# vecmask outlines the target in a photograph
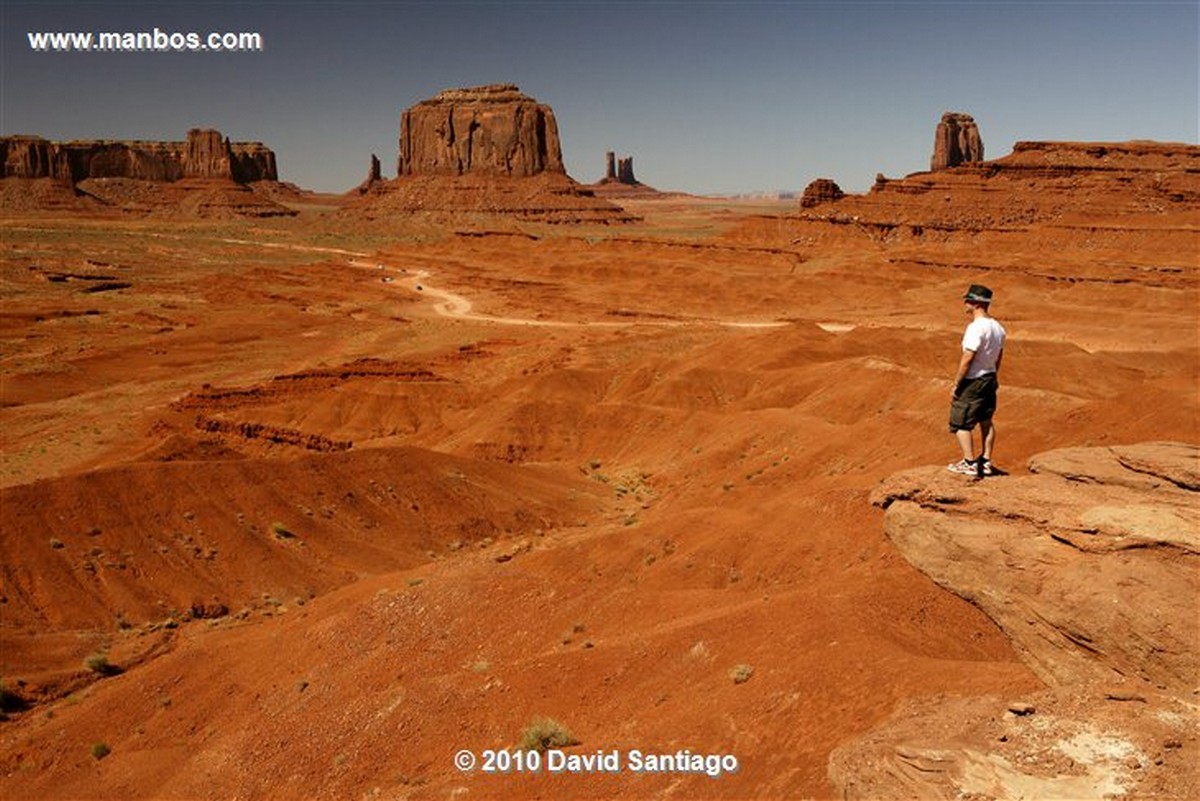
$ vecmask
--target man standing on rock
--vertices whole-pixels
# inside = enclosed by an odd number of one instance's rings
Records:
[[[973,284],[964,296],[964,310],[973,317],[962,338],[962,353],[952,389],[952,399],[949,422],[950,431],[954,433],[962,452],[962,460],[948,466],[949,471],[970,475],[991,475],[995,472],[991,460],[996,433],[992,420],[996,406],[997,374],[1000,368],[1006,336],[1004,327],[988,314],[993,292],[985,286]],[[980,428],[982,453],[978,458],[974,457],[972,431],[977,424]]]

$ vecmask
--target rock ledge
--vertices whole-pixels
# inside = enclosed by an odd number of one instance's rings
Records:
[[[1047,685],[1046,691],[1026,699],[946,699],[902,708],[887,724],[833,752],[829,774],[846,798],[1001,798],[1200,797],[1200,760],[1196,759],[1200,716],[1200,446],[1159,442],[1101,448],[1069,448],[1041,454],[1029,462],[1030,475],[998,477],[977,481],[930,467],[890,476],[872,494],[872,503],[885,508],[884,529],[906,559],[942,586],[981,608],[1006,632],[1018,654]]]

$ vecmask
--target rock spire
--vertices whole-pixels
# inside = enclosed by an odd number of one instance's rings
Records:
[[[954,112],[946,112],[942,117],[935,131],[934,151],[931,160],[931,170],[935,171],[954,167],[967,162],[978,162],[984,160],[984,149],[977,125],[971,115]]]

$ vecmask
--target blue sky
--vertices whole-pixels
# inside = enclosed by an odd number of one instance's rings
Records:
[[[51,138],[182,139],[188,127],[216,127],[235,140],[264,140],[277,154],[281,178],[318,190],[344,191],[363,179],[372,152],[394,176],[400,111],[445,88],[509,81],[555,110],[568,173],[586,183],[603,175],[605,150],[633,156],[637,178],[656,187],[704,194],[801,188],[815,177],[832,177],[849,191],[865,191],[878,171],[893,177],[928,168],[935,125],[944,111],[970,112],[979,124],[988,159],[1004,156],[1019,139],[1110,141],[1137,139],[1194,142],[1200,137],[1200,2],[1160,2],[124,2],[29,3],[0,0],[0,134],[35,133]],[[261,53],[35,53],[28,47],[27,31],[149,31],[259,31],[266,45]]]

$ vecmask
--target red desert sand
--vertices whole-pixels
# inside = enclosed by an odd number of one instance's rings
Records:
[[[400,190],[330,197],[273,187],[108,184],[83,195],[49,179],[6,179],[3,196],[0,607],[0,794],[9,799],[698,798],[1046,797],[1049,792],[1183,798],[1200,794],[1196,754],[1196,450],[1179,445],[1139,452],[1140,442],[1198,442],[1200,148],[1138,142],[1118,144],[1026,143],[1002,158],[878,183],[871,193],[815,204],[643,195],[603,202],[559,176],[523,177],[498,211],[453,212],[438,192],[473,195],[486,179],[407,186],[429,209],[403,209]],[[1010,338],[1001,378],[996,464],[1009,474],[976,482],[944,472],[957,453],[945,421],[964,318],[960,297],[971,282],[989,285]],[[561,725],[566,756],[620,755],[619,770],[489,773],[455,764],[456,753],[515,748],[539,718]],[[632,753],[733,756],[737,772],[637,771],[628,761]],[[1119,644],[1154,635],[1081,619],[1102,600],[1109,618],[1147,609],[1166,646],[1124,652]],[[234,192],[295,214],[238,215]],[[579,215],[547,214],[537,199],[557,191]],[[1012,621],[1043,621],[1041,646],[1022,640]],[[1098,559],[1148,558],[1129,575]],[[1110,575],[1126,576],[1099,600],[1086,592]],[[201,214],[191,192],[199,192],[229,214]]]

